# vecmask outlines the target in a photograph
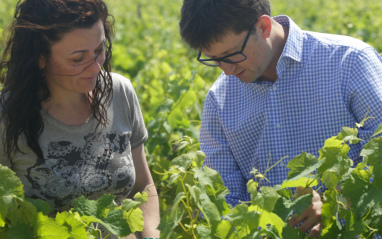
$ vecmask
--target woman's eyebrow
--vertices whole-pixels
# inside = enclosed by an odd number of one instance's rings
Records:
[[[88,50],[78,50],[73,52],[69,55],[72,55],[78,53],[84,53],[90,51]],[[96,49],[100,48],[100,47],[106,43],[106,42],[105,38],[99,45]]]

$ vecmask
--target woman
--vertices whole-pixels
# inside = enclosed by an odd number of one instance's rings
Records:
[[[32,198],[39,198],[48,202],[56,212],[71,209],[75,199],[83,195],[90,199],[95,199],[104,194],[113,194],[117,203],[146,189],[149,193],[149,201],[141,207],[144,218],[144,231],[137,237],[160,237],[156,228],[159,223],[159,206],[153,181],[145,158],[144,143],[148,137],[137,98],[130,81],[120,75],[110,72],[111,44],[113,26],[105,3],[101,0],[22,0],[17,4],[14,21],[8,29],[8,35],[0,66],[1,80],[3,87],[0,98],[1,102],[1,130],[3,134],[1,140],[0,163],[9,167],[19,176],[24,185],[25,195]]]

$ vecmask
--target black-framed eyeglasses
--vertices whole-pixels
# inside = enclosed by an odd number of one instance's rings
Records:
[[[223,57],[218,58],[202,59],[201,58],[202,53],[201,50],[199,50],[197,58],[198,61],[203,64],[209,66],[214,67],[221,66],[221,62],[229,63],[230,64],[234,64],[239,63],[247,59],[247,56],[243,53],[254,26],[253,24],[249,31],[244,42],[240,51],[229,54]]]

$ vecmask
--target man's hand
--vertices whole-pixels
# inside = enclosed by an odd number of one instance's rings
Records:
[[[310,229],[311,229],[310,234],[309,232],[308,237],[316,237],[319,235],[321,228],[321,209],[323,204],[321,200],[321,196],[316,191],[312,190],[306,190],[306,192],[303,192],[301,195],[312,192],[311,193],[313,194],[312,203],[301,215],[293,217],[290,219],[289,224],[290,227],[294,227],[302,221],[305,220],[305,222],[300,226],[300,230],[305,233],[306,232]],[[297,188],[296,191],[295,195],[299,195],[303,189],[304,188]]]

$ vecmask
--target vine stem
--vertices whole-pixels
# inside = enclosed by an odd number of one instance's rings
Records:
[[[181,182],[183,190],[185,193],[187,205],[184,201],[185,200],[181,200],[184,205],[185,206],[190,218],[191,230],[193,236],[195,237],[193,223],[194,225],[194,219],[190,210],[189,199],[189,194],[185,187],[184,180],[186,178],[187,174],[187,171],[182,179],[179,179]],[[187,232],[184,227],[183,227],[186,232]]]
[[[366,237],[366,239],[373,235],[377,230],[378,232],[378,229],[374,229],[370,227],[366,224],[366,227],[370,230],[371,230],[370,234]]]
[[[347,208],[341,201],[337,201],[338,204],[341,205],[344,209],[348,209]]]
[[[192,236],[183,225],[179,220],[179,224],[188,235]]]

